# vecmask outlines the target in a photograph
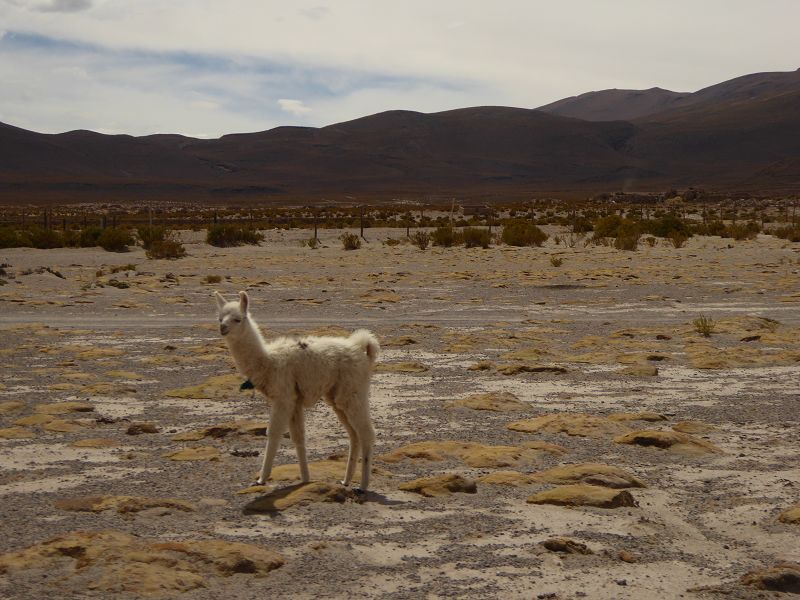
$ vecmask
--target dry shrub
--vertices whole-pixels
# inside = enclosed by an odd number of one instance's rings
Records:
[[[425,231],[416,231],[411,237],[411,242],[415,245],[421,250],[425,250],[428,246],[431,240],[431,236]]]
[[[436,227],[431,236],[432,241],[435,246],[450,247],[460,244],[463,240],[463,235],[452,227],[447,226]]]
[[[485,249],[489,247],[491,240],[491,234],[487,229],[483,229],[472,227],[467,227],[462,232],[464,243],[466,248],[480,247]]]
[[[345,233],[340,236],[339,240],[340,239],[345,250],[355,250],[360,249],[361,245],[361,241],[358,235],[351,233]]]
[[[264,236],[254,228],[233,224],[215,224],[208,228],[206,240],[208,244],[217,247],[229,247],[245,245],[259,245],[264,240]]]
[[[709,337],[713,332],[715,328],[715,322],[711,319],[702,315],[693,321],[693,324],[696,332],[705,337]]]
[[[563,262],[563,258],[556,256],[551,256],[550,258],[550,262],[553,267],[558,267],[562,266]]]
[[[165,240],[155,241],[151,243],[150,247],[145,253],[148,259],[178,259],[186,256],[186,251],[183,245],[175,239],[166,239]]]
[[[525,246],[533,246],[540,247],[548,238],[547,234],[543,232],[540,228],[530,221],[519,220],[506,224],[503,228],[501,238],[503,242],[508,245],[520,247]]]
[[[97,241],[98,245],[107,251],[116,252],[128,252],[129,246],[134,244],[134,240],[129,230],[122,227],[111,227],[103,229]]]

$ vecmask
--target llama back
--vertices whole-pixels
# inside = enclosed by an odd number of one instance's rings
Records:
[[[371,332],[365,329],[360,329],[355,331],[349,336],[349,340],[362,348],[366,352],[371,364],[375,363],[378,357],[380,349],[379,343],[375,335]]]

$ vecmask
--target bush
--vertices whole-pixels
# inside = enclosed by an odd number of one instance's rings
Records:
[[[98,245],[107,251],[118,252],[125,252],[129,250],[128,246],[134,244],[134,240],[131,234],[127,229],[120,227],[108,227],[102,231],[97,241]]]
[[[99,239],[103,232],[103,228],[96,226],[91,226],[81,230],[79,237],[79,247],[95,247],[99,245]]]
[[[171,235],[168,235],[168,231],[166,227],[160,226],[151,226],[139,226],[137,229],[137,234],[142,245],[145,250],[149,250],[155,242],[162,242],[167,239],[171,239]]]
[[[35,226],[28,229],[28,235],[32,247],[39,249],[47,249],[60,248],[64,246],[64,241],[60,231]]]
[[[152,241],[145,253],[148,259],[178,259],[186,256],[186,251],[184,247],[179,241],[172,239],[159,240]]]
[[[586,233],[593,231],[593,224],[588,218],[584,216],[580,216],[572,220],[571,227],[572,232],[577,234]]]
[[[562,266],[563,262],[563,258],[554,255],[550,257],[550,262],[553,267],[558,267]]]
[[[433,244],[437,246],[448,247],[458,244],[463,240],[463,236],[451,226],[440,226],[435,229],[432,234],[431,237]]]
[[[600,219],[594,224],[594,238],[613,238],[617,237],[619,228],[623,222],[623,218],[618,215],[611,215]]]
[[[12,227],[0,227],[0,248],[30,247],[31,243],[26,233],[27,232],[20,231]]]
[[[616,231],[616,237],[614,247],[620,250],[631,251],[637,250],[640,236],[639,228],[637,224],[628,220],[622,220]]]
[[[727,225],[725,237],[730,237],[736,240],[755,239],[760,231],[761,229],[759,224],[755,222],[733,224],[728,226]]]
[[[344,250],[355,250],[360,249],[361,245],[361,240],[358,235],[351,233],[344,233],[339,238],[342,242]]]
[[[206,240],[208,244],[217,247],[231,247],[245,245],[259,245],[264,240],[264,236],[254,228],[231,224],[215,224],[208,228]]]
[[[800,225],[795,225],[791,226],[788,226],[775,229],[770,232],[773,235],[781,239],[785,239],[791,242],[800,242]]]
[[[669,214],[661,218],[642,222],[642,228],[644,233],[648,233],[654,236],[664,238],[670,238],[674,233],[687,238],[691,236],[691,231],[689,225],[677,216],[673,214]]]
[[[715,322],[711,319],[701,315],[701,316],[693,321],[694,328],[696,332],[705,337],[710,337],[711,333],[713,333],[715,326]]]
[[[430,242],[430,235],[425,231],[417,231],[410,236],[413,244],[417,246],[421,250],[425,250],[428,246]]]
[[[678,231],[674,231],[669,235],[669,239],[674,248],[682,248],[685,244],[688,239],[688,236]]]
[[[543,232],[540,228],[530,221],[520,220],[506,224],[503,228],[501,236],[502,242],[508,245],[520,247],[525,246],[535,246],[540,247],[548,238],[547,234]]]
[[[217,284],[221,282],[222,280],[222,276],[218,275],[207,275],[203,280],[204,285],[205,284]]]
[[[466,248],[480,247],[485,249],[489,247],[491,240],[491,235],[488,229],[469,227],[464,229],[462,233],[465,246]]]

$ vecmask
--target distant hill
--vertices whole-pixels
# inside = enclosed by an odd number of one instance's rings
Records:
[[[593,121],[631,120],[667,110],[675,106],[678,101],[692,94],[675,92],[655,87],[647,90],[629,90],[613,89],[586,93],[576,96],[563,99],[538,108],[540,110],[551,114]]]
[[[709,189],[788,194],[800,194],[800,72],[750,74],[687,95],[660,89],[594,92],[556,102],[538,110],[502,107],[476,107],[429,114],[406,111],[390,111],[322,128],[280,127],[264,132],[226,135],[211,141],[175,135],[129,136],[77,131],[54,135],[36,133],[0,123],[0,202],[124,201],[145,199],[231,202],[268,201],[280,202],[354,198],[363,201],[436,195],[482,198],[523,197],[539,194],[567,196],[618,190],[655,190],[693,185]]]

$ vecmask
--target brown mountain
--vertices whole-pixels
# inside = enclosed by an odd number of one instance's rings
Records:
[[[239,202],[247,200],[304,201],[353,197],[369,201],[403,196],[452,195],[463,197],[529,197],[536,194],[585,196],[590,193],[626,189],[654,190],[692,185],[713,189],[782,193],[800,193],[800,73],[763,73],[742,77],[686,95],[647,89],[645,98],[600,92],[578,97],[585,114],[627,114],[626,120],[579,119],[537,110],[499,107],[476,107],[430,114],[402,111],[391,111],[321,128],[279,127],[265,132],[227,135],[215,140],[200,140],[177,135],[107,136],[84,130],[48,136],[0,124],[0,199],[7,202],[154,199]],[[567,98],[559,110],[571,105]],[[616,107],[611,99],[622,98]]]
[[[631,120],[667,110],[674,107],[678,102],[692,94],[675,92],[655,87],[647,90],[634,90],[614,89],[591,92],[563,99],[541,107],[538,110],[557,115],[593,121]]]

